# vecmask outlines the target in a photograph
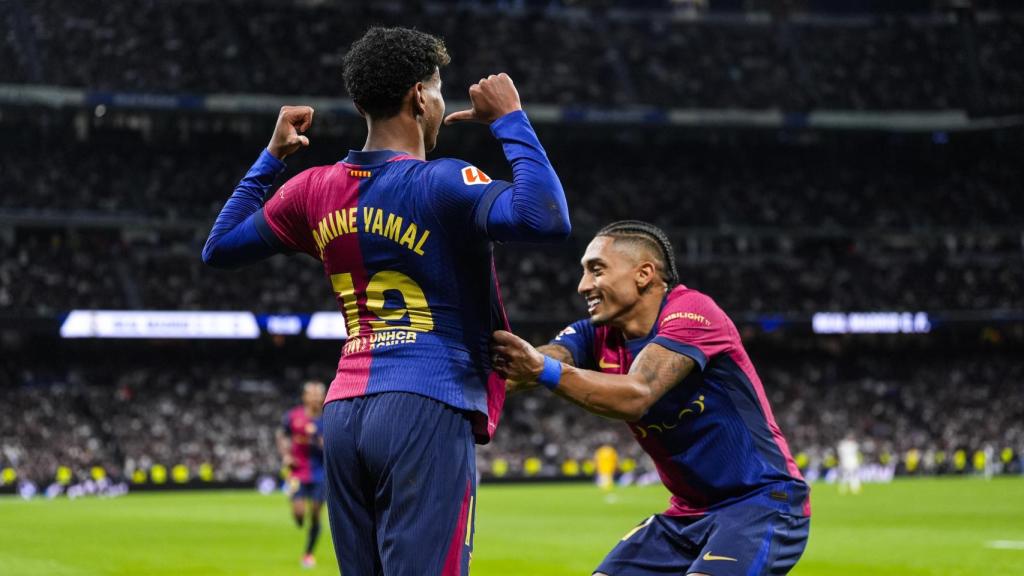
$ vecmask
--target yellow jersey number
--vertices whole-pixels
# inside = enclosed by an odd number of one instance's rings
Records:
[[[380,271],[371,277],[365,288],[366,297],[365,310],[377,319],[370,320],[370,326],[373,331],[392,329],[402,329],[420,332],[428,332],[434,329],[433,317],[422,288],[410,277],[398,271]],[[361,311],[356,295],[356,291],[351,273],[343,273],[330,275],[333,289],[341,300],[349,336],[360,336],[359,320]],[[405,307],[385,308],[385,292],[391,290],[398,291],[401,295]],[[391,324],[408,318],[408,326]]]

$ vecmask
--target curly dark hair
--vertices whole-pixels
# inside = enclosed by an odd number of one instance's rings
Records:
[[[448,64],[450,59],[443,41],[437,37],[411,29],[398,27],[391,28],[371,27],[360,39],[353,43],[343,60],[343,75],[346,89],[355,103],[372,118],[384,119],[394,116],[400,111],[402,102],[408,90],[418,82],[425,81],[438,69]]]

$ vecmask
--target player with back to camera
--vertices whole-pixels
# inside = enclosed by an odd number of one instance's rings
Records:
[[[292,408],[283,416],[281,426],[276,433],[276,443],[284,466],[288,471],[288,487],[293,518],[298,527],[302,528],[308,515],[309,521],[307,539],[301,563],[303,567],[312,568],[316,563],[313,553],[320,533],[320,515],[325,496],[325,484],[323,462],[322,411],[326,388],[320,381],[308,381],[303,386],[301,404]]]
[[[679,284],[672,248],[667,236],[654,225],[637,221],[620,221],[601,229],[586,249],[578,291],[586,300],[589,318],[572,323],[549,344],[536,349],[510,332],[495,332],[495,368],[508,377],[510,390],[529,388],[539,382],[558,395],[594,413],[627,422],[640,445],[652,458],[663,482],[672,494],[668,511],[650,517],[624,536],[594,573],[612,576],[647,576],[673,574],[728,576],[788,573],[805,548],[809,527],[809,491],[775,422],[766,394],[731,320],[710,297]]]
[[[522,108],[513,82],[505,73],[486,77],[468,88],[472,108],[446,116],[439,70],[450,61],[442,40],[404,28],[372,28],[347,51],[344,61],[345,86],[369,127],[365,146],[334,165],[311,168],[288,180],[263,207],[261,199],[284,168],[281,159],[307,145],[313,110],[307,107],[283,107],[272,140],[221,210],[202,254],[212,266],[235,267],[281,252],[302,252],[320,260],[346,320],[348,335],[324,408],[324,442],[331,530],[341,571],[347,575],[467,575],[472,542],[476,483],[474,441],[485,444],[493,434],[504,399],[505,383],[491,369],[489,346],[492,331],[507,326],[493,269],[491,241],[554,242],[568,237],[570,226],[563,189]],[[434,147],[443,117],[446,124],[465,121],[489,124],[512,167],[513,182],[495,181],[473,166],[455,159],[424,160]]]

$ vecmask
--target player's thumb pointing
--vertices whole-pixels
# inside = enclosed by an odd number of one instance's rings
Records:
[[[309,138],[303,135],[299,135],[297,139],[299,144],[303,147],[308,147],[310,143]]]
[[[450,125],[459,122],[469,121],[474,119],[474,111],[470,109],[471,110],[462,110],[449,114],[444,120],[445,125]]]

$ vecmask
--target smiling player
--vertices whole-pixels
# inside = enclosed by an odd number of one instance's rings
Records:
[[[536,381],[591,412],[626,421],[643,449],[652,457],[663,483],[672,494],[669,510],[650,517],[624,536],[594,573],[611,576],[695,575],[734,576],[788,573],[805,548],[809,526],[809,492],[774,419],[765,391],[730,319],[708,296],[679,284],[671,245],[661,229],[640,221],[620,221],[600,230],[582,257],[583,275],[577,291],[586,299],[590,317],[568,326],[548,345],[537,349],[505,330],[494,333],[495,367],[510,378],[510,389],[525,388]]]

